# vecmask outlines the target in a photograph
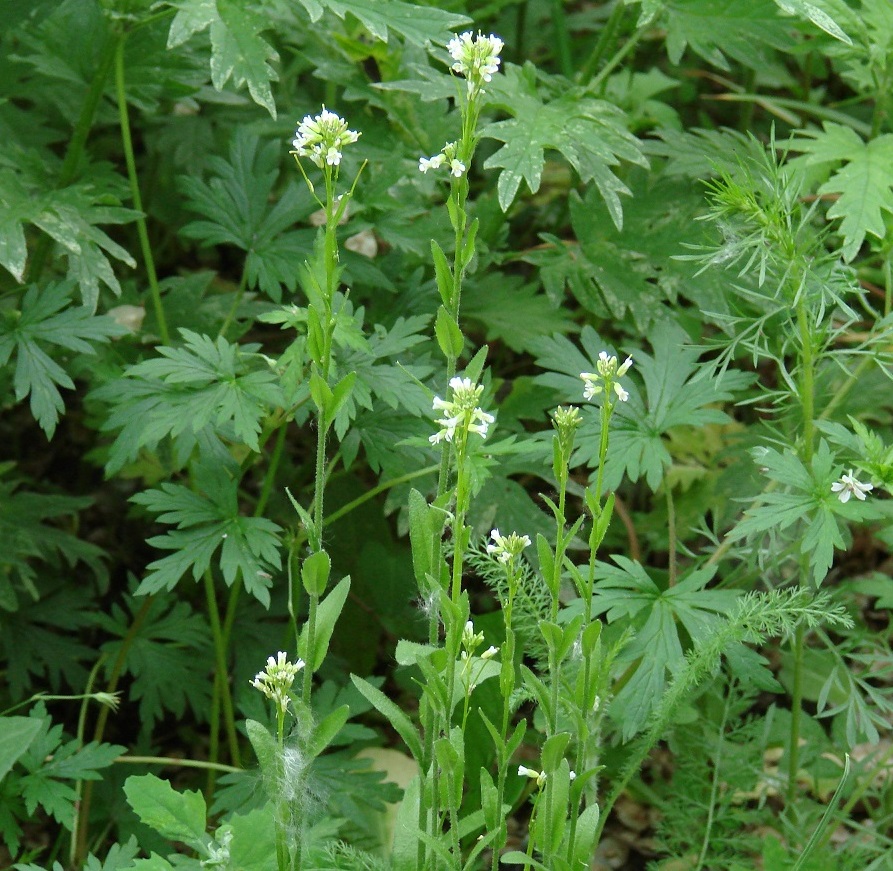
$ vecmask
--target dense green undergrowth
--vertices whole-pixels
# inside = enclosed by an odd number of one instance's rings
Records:
[[[0,3],[0,615],[0,866],[22,869],[488,869],[887,869],[891,857],[893,444],[893,9],[888,0],[639,0],[567,3],[530,0],[414,5],[397,0],[8,0]]]

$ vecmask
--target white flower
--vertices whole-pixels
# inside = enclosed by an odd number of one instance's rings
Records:
[[[274,701],[283,712],[287,709],[289,701],[288,696],[288,691],[291,687],[298,672],[306,665],[302,658],[293,663],[288,660],[285,652],[279,651],[276,658],[269,656],[264,670],[257,673],[254,679],[250,681],[251,685],[260,691],[268,698]]]
[[[536,779],[537,785],[541,787],[547,778],[547,774],[544,772],[540,772],[526,767],[522,765],[519,765],[518,772],[519,776],[525,776],[531,779]]]
[[[531,545],[531,539],[526,535],[520,536],[514,532],[506,536],[501,535],[498,528],[494,528],[490,535],[492,543],[486,545],[487,553],[494,556],[503,564],[507,564],[520,555],[523,549]]]
[[[323,106],[322,112],[315,116],[306,115],[299,125],[293,142],[294,152],[298,157],[308,157],[317,167],[332,166],[340,166],[343,147],[356,142],[361,134],[348,129],[347,122],[335,113],[328,110]]]
[[[458,432],[463,435],[472,432],[486,438],[490,426],[495,420],[494,416],[482,410],[477,403],[483,391],[483,386],[474,384],[470,379],[457,377],[450,379],[449,385],[453,393],[451,401],[435,396],[433,403],[433,410],[445,412],[444,416],[436,420],[442,429],[428,438],[431,444],[437,444],[444,440],[448,442],[454,441]]]
[[[503,41],[494,35],[484,36],[480,31],[475,38],[470,30],[460,35],[455,35],[448,43],[448,51],[454,62],[451,67],[453,71],[466,77],[469,98],[483,91],[483,83],[490,82],[493,74],[497,73],[501,62],[499,55],[504,45]]]
[[[465,173],[466,169],[465,165],[457,159],[452,159],[450,162],[450,171],[453,176],[459,178]]]
[[[423,173],[427,173],[429,169],[437,170],[442,166],[445,160],[445,156],[442,152],[429,158],[422,156],[419,160],[419,170]]]
[[[489,659],[497,655],[499,651],[498,647],[491,645],[488,649],[481,654],[481,659]]]
[[[858,500],[865,501],[867,493],[874,489],[873,485],[860,482],[854,476],[852,468],[848,474],[843,475],[839,480],[831,485],[831,490],[838,494],[838,498],[842,504],[848,502],[851,496],[855,495]]]
[[[601,351],[597,360],[595,373],[585,372],[580,373],[580,377],[584,382],[584,400],[591,400],[602,393],[609,394],[613,391],[619,401],[624,402],[628,401],[629,394],[620,383],[618,379],[626,375],[633,363],[632,359],[629,355],[624,362],[618,366],[617,356],[609,355],[606,351]]]

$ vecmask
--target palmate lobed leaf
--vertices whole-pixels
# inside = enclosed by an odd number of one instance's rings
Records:
[[[842,251],[845,261],[854,259],[868,234],[882,241],[888,233],[887,224],[893,210],[893,134],[884,134],[866,143],[854,130],[839,124],[826,121],[822,131],[808,130],[790,144],[792,150],[805,152],[807,165],[836,166],[831,176],[819,189],[819,194],[837,197],[827,212],[829,218],[841,218],[840,229],[844,242]]]
[[[604,473],[604,487],[609,490],[616,489],[624,475],[634,482],[644,476],[650,488],[656,490],[672,460],[664,438],[671,429],[729,422],[730,418],[716,404],[729,401],[753,379],[749,374],[728,370],[720,377],[702,377],[697,363],[701,352],[686,345],[686,335],[670,322],[660,322],[652,332],[653,357],[642,351],[633,351],[633,368],[623,382],[630,395],[629,402],[616,404],[611,426],[611,442]],[[536,342],[537,364],[553,371],[536,377],[536,381],[561,390],[567,402],[580,402],[583,388],[579,373],[596,371],[598,354],[605,349],[609,354],[617,353],[589,327],[584,327],[580,338],[586,354],[580,352],[568,339],[558,336]],[[578,436],[574,463],[586,462],[595,467],[598,461],[601,427],[598,410],[591,406],[587,411],[585,425]],[[642,377],[645,387],[644,396],[637,386],[637,379]]]
[[[396,0],[299,0],[313,22],[318,21],[326,9],[341,19],[350,14],[362,23],[374,37],[387,43],[389,36],[389,29],[401,35],[406,42],[419,46],[426,46],[432,41],[446,42],[446,33],[471,23],[471,19],[464,15],[435,7],[421,6]]]
[[[774,0],[749,0],[745,3],[738,0],[641,0],[642,8],[639,25],[644,26],[658,19],[666,28],[666,45],[669,58],[673,64],[678,64],[687,48],[720,69],[730,70],[729,58],[755,70],[765,66],[771,57],[771,49],[790,51],[795,47],[789,21],[784,18]]]
[[[628,740],[645,725],[656,708],[666,688],[668,676],[677,672],[685,663],[685,648],[688,640],[695,644],[709,637],[733,607],[738,595],[735,591],[706,589],[715,572],[715,567],[695,569],[672,586],[659,586],[640,563],[621,556],[614,556],[615,565],[599,562],[597,568],[598,580],[593,605],[595,614],[605,614],[608,621],[627,620],[637,627],[636,635],[622,653],[623,660],[629,662],[639,661],[632,676],[612,702],[611,714],[620,725],[624,740]],[[688,637],[684,644],[679,626],[684,627]]]
[[[9,313],[0,323],[0,366],[4,366],[15,352],[16,364],[13,378],[17,402],[29,397],[32,415],[50,439],[53,435],[64,405],[59,388],[74,389],[74,383],[64,368],[43,349],[48,345],[90,355],[96,352],[94,343],[106,343],[110,338],[127,333],[124,328],[106,316],[94,316],[88,307],[72,305],[73,281],[65,281],[50,284],[43,288],[31,286],[23,298],[20,313]]]
[[[231,78],[236,88],[246,85],[253,100],[268,111],[275,120],[277,114],[270,83],[278,78],[271,64],[278,61],[278,53],[260,34],[270,26],[271,21],[255,9],[231,0],[170,0],[169,5],[177,8],[168,36],[168,48],[174,48],[182,44],[195,34],[209,29],[212,49],[211,72],[213,85],[220,92]]]
[[[193,469],[198,493],[179,485],[169,483],[133,496],[132,501],[159,515],[160,521],[177,524],[177,529],[148,539],[149,545],[174,552],[151,563],[137,591],[140,596],[173,589],[188,571],[196,581],[210,568],[212,560],[219,550],[217,565],[227,585],[232,586],[240,575],[247,591],[265,605],[269,606],[270,571],[280,569],[280,526],[266,518],[241,516],[238,504],[238,480],[225,468],[210,463]]]
[[[111,449],[107,469],[112,473],[136,458],[143,447],[155,448],[163,438],[172,437],[179,446],[183,463],[200,440],[210,449],[210,443],[225,438],[242,442],[255,451],[261,449],[258,440],[264,419],[276,408],[284,405],[284,399],[277,375],[255,351],[256,346],[229,343],[222,336],[215,339],[181,328],[184,347],[158,347],[159,357],[137,363],[125,371],[125,378],[110,382],[92,393],[95,398],[109,402],[113,407],[102,429],[108,431],[121,430]]]
[[[128,689],[128,701],[139,701],[139,719],[146,731],[167,712],[182,719],[188,707],[196,718],[204,718],[211,691],[205,676],[210,665],[210,631],[206,619],[183,601],[176,601],[169,597],[157,597],[146,605],[144,600],[128,592],[122,605],[115,604],[108,613],[96,614],[94,622],[111,638],[102,644],[102,653],[110,663],[121,661],[122,672],[134,678]],[[137,614],[141,619],[135,624]]]
[[[40,728],[27,750],[20,758],[20,764],[28,772],[21,780],[21,792],[27,812],[32,815],[40,806],[64,827],[70,827],[78,794],[66,781],[101,779],[100,770],[107,767],[127,749],[122,746],[92,742],[82,746],[77,739],[66,742],[61,724],[53,725],[42,701],[32,709],[29,716],[40,721]]]
[[[277,140],[263,142],[254,134],[241,127],[233,137],[227,158],[213,157],[208,162],[211,174],[208,180],[187,176],[180,181],[179,187],[187,197],[187,208],[203,217],[186,225],[179,232],[186,237],[196,239],[206,245],[234,245],[247,253],[245,268],[248,287],[258,287],[277,302],[281,298],[283,287],[294,292],[300,270],[313,249],[314,230],[292,230],[295,223],[310,214],[314,205],[305,187],[292,181],[272,204],[274,187],[281,168],[284,144]]]
[[[522,68],[506,63],[504,76],[495,77],[488,90],[492,102],[513,117],[508,120],[494,122],[484,127],[481,136],[504,142],[502,147],[485,161],[484,168],[502,168],[497,183],[498,199],[503,210],[507,210],[515,198],[523,180],[534,194],[539,190],[547,150],[556,150],[563,154],[585,182],[593,181],[600,192],[617,227],[622,227],[622,210],[619,194],[629,195],[629,190],[613,171],[621,160],[648,166],[638,141],[627,129],[625,113],[608,102],[587,97],[580,93],[572,92],[545,103],[538,94],[535,69],[529,63]]]

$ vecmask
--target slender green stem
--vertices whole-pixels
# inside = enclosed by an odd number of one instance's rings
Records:
[[[247,286],[247,276],[248,278],[247,268],[243,268],[240,280],[233,303],[228,312],[218,332],[218,337],[224,337],[226,333],[233,321],[244,296]]]
[[[675,505],[671,485],[666,480],[664,483],[668,517],[668,587],[672,588],[676,584],[677,572],[677,538]]]
[[[551,0],[552,13],[551,18],[555,33],[555,40],[560,70],[565,77],[572,78],[574,71],[574,67],[569,30],[565,13],[563,0]]]
[[[218,686],[223,712],[224,722],[229,748],[230,759],[234,765],[241,767],[240,753],[235,724],[235,716],[228,676],[227,657],[213,577],[209,568],[203,576],[208,613],[213,639]],[[216,758],[211,755],[211,762],[217,762]]]
[[[593,91],[597,91],[618,65],[634,50],[638,43],[644,35],[644,31],[640,29],[636,31],[612,57],[603,67],[600,71],[591,81],[589,85],[589,90]]]
[[[807,469],[811,467],[814,448],[814,392],[814,349],[805,294],[801,294],[797,304],[797,323],[800,341],[800,401],[802,412],[802,460]],[[793,668],[791,702],[791,726],[788,753],[788,773],[787,796],[788,807],[792,807],[797,795],[797,776],[799,769],[799,746],[803,699],[805,637],[806,627],[801,621],[795,631],[793,650]],[[803,553],[801,558],[800,586],[804,589],[810,589],[808,554]]]
[[[626,8],[623,0],[615,0],[609,16],[591,53],[579,73],[579,81],[583,86],[588,83],[598,68],[610,44],[615,38]]]
[[[115,67],[116,89],[122,143],[134,208],[139,213],[136,219],[137,231],[156,317],[160,337],[163,344],[171,344],[162,300],[140,192],[126,99],[124,56],[126,35],[122,35],[117,42],[115,54]]]
[[[161,765],[166,767],[181,768],[190,768],[204,770],[212,770],[222,773],[242,773],[244,769],[234,766],[202,760],[185,759],[177,757],[128,755],[115,758],[114,763],[119,764]]]
[[[113,32],[107,36],[102,48],[98,65],[85,98],[77,121],[67,148],[56,186],[63,189],[72,182],[84,153],[85,146],[110,73],[115,60],[116,46],[124,37],[120,34]],[[52,246],[52,238],[47,235],[42,235],[37,245],[28,272],[28,281],[33,283],[39,281]]]
[[[76,736],[79,748],[83,747],[84,736],[85,732],[87,706],[92,694],[92,690],[96,676],[105,658],[104,654],[98,658],[89,675],[86,686],[86,691],[81,699]],[[73,804],[73,811],[71,831],[69,842],[69,865],[73,868],[77,857],[77,834],[81,828],[81,803],[80,799],[83,791],[84,781],[79,778],[74,785],[76,798]]]

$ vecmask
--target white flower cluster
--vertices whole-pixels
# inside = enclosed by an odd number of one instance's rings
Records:
[[[590,400],[603,392],[608,393],[613,389],[619,401],[625,402],[630,398],[628,393],[617,380],[626,375],[632,365],[632,357],[627,357],[623,364],[618,366],[617,357],[602,351],[596,364],[597,373],[580,373],[580,377],[584,382],[584,399]]]
[[[305,663],[301,658],[294,663],[289,661],[285,652],[279,651],[276,659],[270,656],[263,671],[258,672],[254,679],[250,681],[251,685],[260,691],[268,698],[275,702],[283,713],[288,707],[288,691],[291,687],[298,672],[304,667]]]
[[[448,401],[436,396],[433,401],[433,410],[444,412],[444,416],[436,421],[442,428],[429,438],[430,444],[436,444],[444,440],[453,442],[458,431],[463,434],[470,432],[478,433],[482,438],[486,438],[489,426],[495,420],[493,416],[483,411],[477,404],[483,391],[483,386],[474,384],[470,379],[457,377],[450,379],[449,385],[452,391],[452,399]]]
[[[874,489],[873,485],[860,482],[854,476],[852,468],[848,474],[844,474],[839,480],[831,485],[832,492],[837,493],[839,501],[842,503],[848,502],[852,495],[861,501],[865,501],[868,493]]]
[[[465,173],[467,168],[465,164],[458,159],[457,152],[458,147],[456,142],[447,142],[441,152],[431,157],[421,157],[419,160],[419,169],[422,173],[426,173],[430,170],[437,170],[446,165],[449,169],[450,174],[458,179]]]
[[[309,157],[312,162],[321,169],[326,165],[339,166],[342,159],[342,150],[345,146],[356,142],[360,134],[349,129],[346,121],[323,106],[323,111],[314,117],[307,115],[299,125],[293,142],[294,152],[300,157]]]
[[[483,84],[491,81],[492,77],[498,70],[501,62],[499,55],[504,45],[503,40],[493,35],[485,36],[479,31],[475,37],[470,30],[450,40],[447,47],[450,55],[454,61],[451,67],[453,71],[466,77],[469,98],[483,91]]]
[[[492,543],[487,544],[486,549],[487,553],[496,557],[501,564],[508,564],[521,554],[523,549],[531,545],[531,539],[526,535],[520,536],[514,532],[506,536],[501,535],[498,529],[494,528],[491,532]]]

